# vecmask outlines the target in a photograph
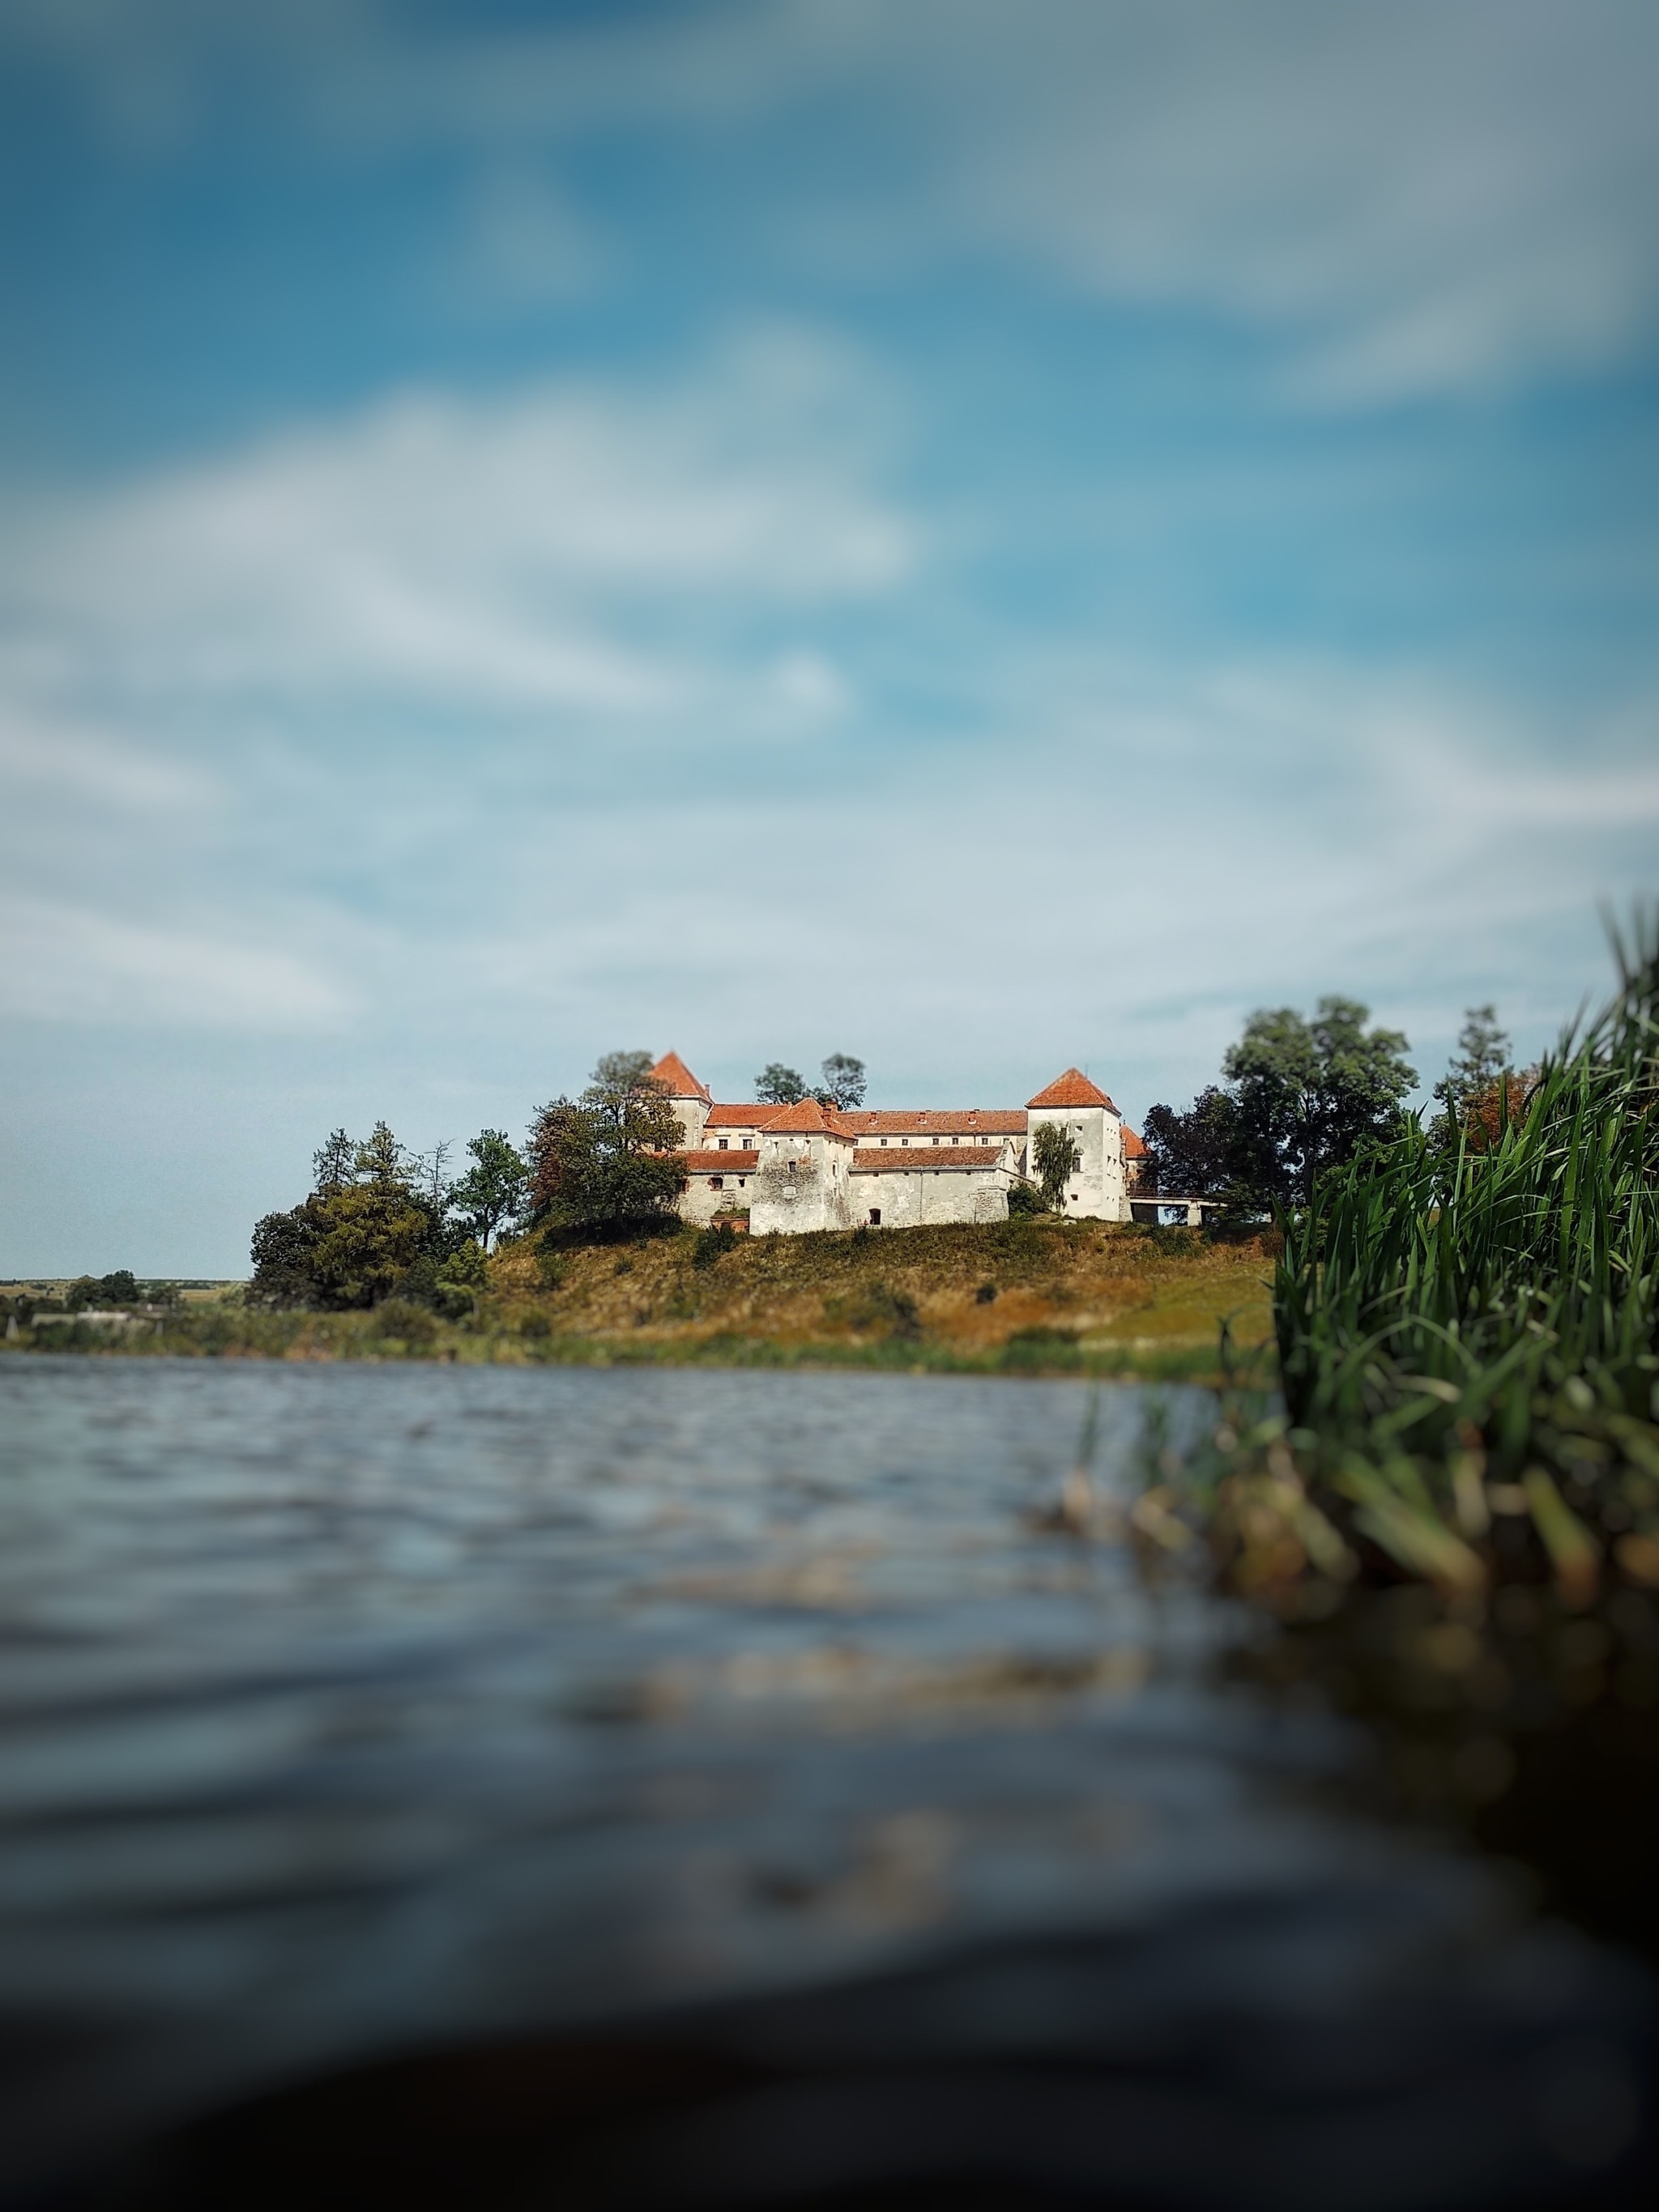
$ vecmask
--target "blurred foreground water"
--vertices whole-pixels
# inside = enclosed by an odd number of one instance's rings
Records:
[[[1532,1916],[1522,1882],[1468,1854],[1370,1823],[1334,1787],[1366,1756],[1363,1735],[1222,1681],[1221,1658],[1256,1626],[1194,1588],[1144,1589],[1127,1553],[1044,1528],[1085,1427],[1083,1386],[882,1376],[10,1360],[0,1366],[0,2190],[8,2203],[59,2206],[1005,2204],[1468,2206],[1642,2202],[1651,2187],[1651,1985],[1635,1962]],[[1101,1397],[1096,1477],[1127,1469],[1146,1401],[1127,1387]],[[1164,1401],[1177,1429],[1206,1415],[1197,1393]]]

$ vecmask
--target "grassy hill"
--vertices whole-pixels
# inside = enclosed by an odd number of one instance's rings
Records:
[[[295,1358],[423,1358],[531,1363],[857,1365],[957,1371],[1212,1376],[1216,1371],[1219,1324],[1225,1319],[1243,1347],[1268,1339],[1270,1255],[1264,1239],[1090,1223],[1018,1220],[1000,1224],[736,1240],[726,1248],[689,1228],[622,1245],[574,1247],[547,1255],[526,1240],[498,1253],[476,1316],[453,1323],[398,1299],[366,1314],[271,1313],[244,1310],[234,1297],[126,1331],[63,1327],[14,1339],[14,1348]]]

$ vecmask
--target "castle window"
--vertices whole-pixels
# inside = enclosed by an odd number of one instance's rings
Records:
[[[719,1139],[719,1149],[724,1150],[728,1148],[728,1139],[725,1138]]]
[[[868,1213],[868,1219],[870,1225],[880,1225],[882,1218],[881,1208],[878,1207],[871,1207]]]
[[[745,1184],[745,1178],[739,1176],[738,1179],[738,1188],[740,1189],[744,1188]]]
[[[709,1179],[709,1188],[713,1190],[719,1190],[724,1188],[724,1177],[720,1175],[712,1175]]]

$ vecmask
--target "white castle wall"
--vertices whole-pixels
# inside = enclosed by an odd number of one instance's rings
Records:
[[[1066,1182],[1062,1200],[1062,1212],[1073,1218],[1095,1218],[1117,1221],[1129,1220],[1121,1118],[1102,1107],[1052,1107],[1030,1109],[1025,1151],[1029,1172],[1035,1180],[1036,1130],[1047,1123],[1070,1130],[1081,1162]]]
[[[793,1233],[853,1227],[856,1219],[850,1190],[853,1140],[830,1133],[805,1132],[766,1133],[760,1137],[758,1166],[753,1179],[750,1226],[751,1234]]]

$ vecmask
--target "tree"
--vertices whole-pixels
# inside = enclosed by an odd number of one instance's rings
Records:
[[[821,1064],[821,1085],[815,1094],[822,1105],[833,1109],[855,1109],[862,1104],[866,1091],[866,1068],[860,1060],[841,1053],[828,1056]]]
[[[1049,1209],[1058,1209],[1063,1200],[1066,1181],[1081,1163],[1081,1157],[1070,1128],[1057,1123],[1045,1122],[1039,1125],[1033,1139],[1031,1158],[1037,1182]]]
[[[357,1145],[342,1127],[332,1131],[313,1156],[313,1190],[319,1196],[347,1187],[355,1179]]]
[[[512,1228],[525,1208],[530,1176],[526,1163],[503,1131],[486,1129],[468,1143],[467,1149],[475,1164],[454,1184],[449,1198],[486,1255],[497,1231]]]
[[[461,1248],[471,1244],[467,1231],[450,1219],[441,1152],[425,1161],[410,1153],[382,1121],[366,1140],[356,1144],[342,1130],[335,1130],[313,1158],[316,1187],[299,1207],[265,1216],[254,1228],[252,1249],[253,1274],[247,1294],[254,1304],[319,1306],[334,1310],[374,1305],[395,1294],[436,1301],[443,1275],[465,1264]]]
[[[251,1303],[281,1307],[301,1306],[319,1304],[314,1274],[315,1253],[326,1224],[325,1200],[315,1192],[300,1206],[286,1212],[274,1212],[261,1218],[253,1230],[251,1249],[253,1272],[247,1294]],[[331,1196],[337,1194],[343,1185],[331,1185]]]
[[[799,1072],[774,1061],[755,1079],[757,1098],[759,1103],[782,1105],[798,1103],[807,1097],[807,1088]]]
[[[1435,1139],[1448,1152],[1455,1152],[1461,1143],[1480,1152],[1488,1149],[1499,1139],[1505,1122],[1520,1119],[1531,1086],[1512,1067],[1510,1040],[1498,1022],[1495,1007],[1490,1004],[1468,1009],[1458,1040],[1458,1053],[1433,1091],[1443,1109],[1434,1125]]]
[[[557,1227],[610,1233],[660,1221],[672,1214],[686,1179],[678,1155],[683,1140],[680,1124],[665,1092],[649,1075],[650,1054],[617,1052],[601,1058],[590,1085],[575,1101],[562,1097],[540,1110],[530,1137],[532,1218]]]
[[[1213,1085],[1200,1092],[1185,1114],[1161,1103],[1148,1109],[1141,1131],[1146,1152],[1138,1188],[1143,1194],[1200,1197],[1222,1195],[1234,1181],[1239,1136],[1238,1111],[1232,1097]]]
[[[442,1222],[414,1185],[413,1176],[423,1164],[411,1158],[383,1120],[355,1151],[353,1183],[321,1195],[325,1220],[312,1260],[313,1279],[326,1304],[347,1309],[376,1304],[398,1290],[412,1267],[434,1243]]]
[[[1404,1060],[1408,1042],[1401,1031],[1366,1028],[1370,1010],[1357,1001],[1333,995],[1321,998],[1311,1022],[1289,1008],[1254,1012],[1223,1061],[1237,1114],[1232,1154],[1233,1187],[1240,1197],[1256,1205],[1305,1202],[1322,1169],[1349,1160],[1367,1146],[1384,1139],[1397,1126],[1401,1103],[1416,1082],[1416,1072]]]
[[[139,1284],[131,1270],[120,1269],[98,1279],[82,1277],[70,1285],[64,1300],[67,1310],[73,1313],[91,1309],[131,1306],[140,1301]]]
[[[1143,1133],[1148,1155],[1141,1181],[1149,1194],[1218,1197],[1238,1212],[1259,1213],[1274,1205],[1305,1203],[1317,1174],[1386,1138],[1398,1124],[1401,1103],[1417,1078],[1405,1060],[1407,1040],[1396,1030],[1367,1028],[1370,1010],[1353,1000],[1332,995],[1321,1000],[1311,1021],[1289,1007],[1253,1013],[1224,1060],[1224,1086],[1207,1086],[1184,1114],[1164,1104],[1148,1109]]]

